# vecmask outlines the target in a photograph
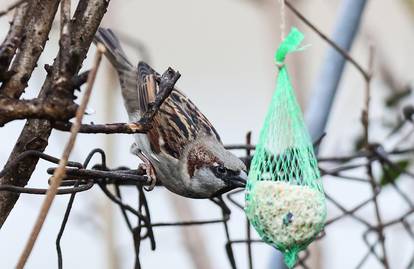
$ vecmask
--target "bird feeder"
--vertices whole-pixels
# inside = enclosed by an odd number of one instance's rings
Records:
[[[253,226],[265,242],[272,245],[283,253],[286,265],[291,268],[296,264],[299,252],[309,245],[323,228],[326,218],[326,205],[324,192],[311,139],[304,122],[301,110],[296,100],[293,88],[290,82],[285,63],[285,58],[288,53],[300,50],[299,46],[303,38],[303,34],[293,27],[289,34],[280,45],[275,56],[279,71],[276,88],[260,134],[259,141],[250,167],[249,178],[246,189],[246,213]]]

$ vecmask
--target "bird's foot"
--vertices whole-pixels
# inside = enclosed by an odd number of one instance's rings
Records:
[[[141,152],[138,152],[137,154],[139,158],[144,162],[140,164],[139,163],[139,168],[144,169],[146,172],[148,178],[148,182],[147,182],[149,185],[143,188],[147,191],[150,191],[154,189],[155,186],[157,181],[156,174],[155,170],[149,159]]]

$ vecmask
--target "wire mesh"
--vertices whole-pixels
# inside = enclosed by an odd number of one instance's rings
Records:
[[[147,200],[146,193],[143,188],[148,181],[144,171],[140,169],[129,169],[125,167],[119,167],[113,170],[107,167],[105,151],[99,149],[93,149],[82,163],[72,161],[68,163],[67,174],[62,185],[59,190],[59,195],[71,195],[56,240],[56,247],[59,268],[63,268],[63,257],[60,245],[77,193],[87,191],[96,184],[108,198],[119,207],[127,227],[133,239],[136,258],[135,268],[141,268],[140,259],[140,249],[142,240],[149,240],[152,251],[156,249],[156,240],[156,228],[170,226],[210,225],[221,223],[225,230],[225,249],[231,269],[238,268],[238,263],[247,263],[249,268],[253,268],[254,244],[264,244],[261,240],[254,236],[247,218],[246,223],[245,236],[241,238],[231,238],[230,233],[232,228],[228,223],[231,217],[231,212],[228,203],[238,210],[244,210],[244,204],[238,196],[243,195],[244,189],[236,190],[219,197],[211,199],[221,210],[221,215],[214,219],[198,220],[183,220],[176,222],[155,222],[151,221],[150,205]],[[361,216],[357,213],[369,206],[383,193],[384,186],[375,180],[375,192],[360,203],[350,208],[328,193],[326,195],[328,202],[342,213],[336,216],[328,216],[326,227],[332,226],[345,219],[349,219],[364,226],[365,232],[360,236],[366,247],[366,253],[362,253],[360,260],[356,262],[355,268],[362,268],[371,257],[375,259],[382,265],[385,258],[379,247],[380,237],[385,236],[388,229],[400,225],[407,234],[406,239],[414,242],[413,224],[409,219],[414,213],[414,204],[409,194],[399,186],[399,181],[394,181],[388,186],[395,190],[394,194],[401,197],[407,203],[408,209],[392,219],[379,223],[374,223],[367,217]],[[396,149],[387,152],[377,143],[369,151],[363,150],[348,156],[325,158],[319,158],[320,169],[324,180],[332,180],[339,179],[348,182],[358,182],[364,184],[373,184],[367,176],[354,176],[354,171],[373,164],[388,165],[393,171],[404,174],[410,178],[414,177],[412,173],[405,169],[401,169],[393,160],[414,153],[414,148]],[[59,160],[52,156],[35,151],[27,151],[0,172],[0,176],[12,168],[14,164],[26,158],[36,156],[49,162],[57,164]],[[250,134],[247,135],[247,144],[226,146],[231,150],[244,150],[245,154],[241,158],[249,168],[254,146],[250,144]],[[30,188],[2,185],[0,190],[39,195],[44,195],[47,189]],[[120,191],[122,187],[135,188],[138,196],[138,206],[133,206],[128,204],[123,198]],[[311,253],[307,250],[302,252],[296,268],[310,268],[308,262]],[[247,255],[236,255],[233,246],[237,244],[244,244],[247,248]],[[94,155],[100,155],[100,161],[92,166],[90,164],[91,160]],[[411,268],[414,262],[414,254],[410,259],[406,268]],[[323,232],[317,237],[320,239],[330,235]],[[52,175],[55,168],[48,168],[47,172]],[[114,185],[115,193],[109,190],[109,185]],[[136,220],[131,219],[131,214]]]

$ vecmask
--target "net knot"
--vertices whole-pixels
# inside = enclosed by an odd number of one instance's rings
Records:
[[[279,69],[277,70],[281,70],[284,66],[285,68],[285,64],[282,62],[276,62],[276,67]]]
[[[298,47],[304,38],[304,36],[297,28],[293,27],[288,35],[283,41],[280,45],[275,55],[276,64],[279,68],[279,65],[284,63],[287,54],[288,54],[295,51],[301,50],[302,49]]]

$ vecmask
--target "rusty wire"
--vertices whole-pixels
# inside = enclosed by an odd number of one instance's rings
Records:
[[[234,197],[241,193],[242,189],[233,191],[221,197],[211,199],[221,210],[221,216],[213,219],[199,220],[181,220],[177,222],[151,222],[150,206],[146,198],[146,193],[142,188],[148,183],[144,169],[129,169],[125,167],[111,169],[107,167],[105,151],[99,149],[94,149],[88,155],[83,163],[73,162],[68,162],[67,173],[59,190],[59,194],[71,194],[56,240],[56,245],[59,268],[63,268],[63,257],[60,244],[77,193],[88,190],[97,185],[108,198],[118,206],[133,240],[136,257],[135,268],[141,268],[140,259],[140,249],[142,240],[149,240],[152,251],[156,249],[155,228],[170,226],[212,225],[221,223],[224,227],[226,239],[225,246],[226,252],[231,268],[238,268],[236,256],[233,250],[233,244],[246,244],[248,268],[254,268],[253,256],[254,258],[253,244],[263,244],[263,241],[253,237],[250,225],[246,217],[246,233],[244,238],[231,238],[230,233],[231,227],[227,224],[231,216],[231,212],[227,204],[232,204],[237,210],[243,210],[244,205]],[[377,249],[380,244],[379,232],[400,224],[407,233],[410,239],[414,241],[413,224],[407,219],[414,214],[414,205],[408,194],[401,189],[398,181],[389,185],[407,202],[409,209],[396,218],[383,223],[372,223],[367,219],[357,215],[358,211],[374,203],[375,199],[382,193],[382,186],[375,182],[377,191],[365,200],[351,208],[347,208],[327,192],[327,201],[343,212],[339,215],[328,219],[326,225],[331,226],[347,217],[365,226],[365,231],[362,235],[362,240],[367,247],[367,251],[356,264],[355,268],[362,268],[371,256],[383,264],[383,254]],[[350,173],[354,170],[366,166],[368,162],[372,165],[386,163],[399,172],[413,178],[412,174],[408,171],[400,169],[392,160],[402,155],[412,154],[413,148],[397,149],[386,152],[379,144],[375,144],[370,151],[364,149],[350,156],[326,158],[318,158],[324,180],[332,180],[339,179],[351,182],[354,178],[342,173]],[[246,144],[226,146],[229,150],[245,150],[245,156],[242,157],[248,168],[255,147],[250,144],[250,134],[247,134]],[[137,188],[138,206],[134,207],[125,202],[121,194],[120,188],[127,186]],[[45,189],[30,188],[2,185],[0,190],[21,193],[40,195],[45,193]],[[59,160],[52,156],[36,151],[27,151],[17,158],[16,162],[35,156],[52,163],[57,164]],[[310,251],[304,251],[300,256],[297,268],[310,268],[307,262],[310,255]],[[91,160],[96,154],[100,154],[100,161],[88,169]],[[366,178],[361,178],[357,180],[363,184],[373,184]],[[8,169],[12,169],[14,164],[10,163],[0,174],[6,173]],[[374,233],[377,239],[372,242],[367,237]],[[410,259],[407,269],[414,263],[414,255]],[[114,185],[115,193],[109,191],[108,185]],[[55,168],[48,168],[47,172],[52,175]],[[129,213],[133,215],[138,221],[132,221]],[[317,239],[327,236],[323,231]],[[328,169],[324,167],[333,165],[336,167]],[[137,223],[136,227],[132,223]]]

